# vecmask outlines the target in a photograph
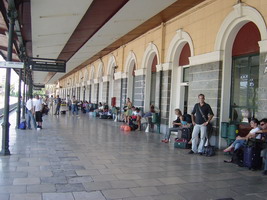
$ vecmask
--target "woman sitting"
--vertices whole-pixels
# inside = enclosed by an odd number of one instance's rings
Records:
[[[233,150],[233,149],[236,150],[244,146],[246,142],[249,138],[255,138],[256,136],[256,139],[261,139],[261,135],[257,135],[257,137],[255,133],[260,130],[259,125],[259,121],[255,118],[250,121],[250,125],[252,128],[252,129],[247,136],[243,137],[237,136],[236,139],[229,147],[224,150],[224,152],[229,152]]]
[[[176,131],[177,132],[183,124],[186,124],[186,122],[184,121],[182,113],[180,109],[175,109],[175,114],[177,117],[178,118],[174,121],[173,122],[173,127],[168,129],[163,140],[162,141],[162,142],[167,143],[169,142],[170,136],[172,131]]]
[[[135,120],[138,126],[137,131],[141,131],[141,120],[142,116],[139,108],[135,108],[135,109],[132,114],[132,119],[134,122]]]

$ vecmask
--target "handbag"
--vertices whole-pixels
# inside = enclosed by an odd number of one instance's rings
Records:
[[[209,146],[204,146],[203,155],[206,155],[204,156],[210,157],[215,155],[215,146],[207,145]]]

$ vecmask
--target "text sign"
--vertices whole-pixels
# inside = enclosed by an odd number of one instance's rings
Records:
[[[65,73],[66,71],[66,61],[62,60],[49,59],[37,58],[31,58],[29,62],[30,66],[31,64],[31,69],[34,71],[52,72],[60,72]]]
[[[24,67],[24,63],[22,62],[14,62],[4,61],[0,61],[0,68],[14,68],[23,69]]]

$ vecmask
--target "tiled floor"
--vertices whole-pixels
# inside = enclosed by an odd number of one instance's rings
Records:
[[[267,176],[262,176],[260,171],[255,172],[230,164],[222,163],[227,157],[220,153],[213,157],[206,157],[187,154],[188,150],[174,149],[172,144],[164,144],[160,142],[161,135],[155,133],[133,132],[122,132],[118,127],[122,124],[106,120],[96,119],[82,113],[80,117],[66,115],[58,116],[44,116],[44,129],[40,131],[30,130],[14,130],[15,114],[11,114],[10,143],[11,156],[0,157],[0,200],[107,200],[111,199],[130,200],[148,200],[219,199],[230,198],[239,200],[267,199]]]

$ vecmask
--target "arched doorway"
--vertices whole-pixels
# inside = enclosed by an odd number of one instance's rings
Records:
[[[189,57],[194,56],[193,47],[193,43],[191,38],[188,33],[178,29],[177,33],[172,40],[169,47],[167,57],[168,64],[171,66],[166,67],[171,69],[171,87],[170,92],[171,94],[170,99],[169,114],[170,112],[169,119],[169,126],[172,122],[176,117],[173,109],[179,108],[183,113],[190,113],[188,108],[189,94],[189,74],[190,66]]]
[[[151,80],[150,82],[151,88],[150,92],[149,105],[154,105],[155,107],[156,101],[156,84],[157,74],[157,70],[156,65],[158,64],[157,61],[157,57],[155,54],[154,56],[151,67]]]
[[[145,52],[143,61],[142,62],[142,67],[146,69],[145,72],[145,80],[144,107],[144,112],[149,111],[150,107],[151,104],[155,105],[156,103],[156,77],[157,69],[156,67],[159,63],[159,55],[157,47],[152,43],[150,43]]]
[[[251,118],[255,117],[255,115],[258,109],[257,102],[258,98],[259,78],[259,47],[258,43],[261,39],[260,33],[256,25],[251,22],[249,22],[244,25],[240,29],[236,36],[233,44],[232,53],[232,71],[230,103],[230,114],[229,118],[234,122],[237,123],[242,121],[242,112],[249,111],[249,117]]]
[[[109,84],[109,90],[108,101],[108,105],[111,105],[111,98],[114,97],[114,90],[116,89],[118,89],[114,87],[115,83],[115,79],[114,74],[117,66],[116,61],[114,56],[112,55],[109,60],[108,65],[108,70],[109,82],[108,86]]]
[[[135,55],[133,51],[130,51],[125,63],[126,69],[125,71],[126,75],[126,80],[128,80],[124,83],[122,84],[126,84],[122,86],[125,87],[122,89],[126,88],[126,92],[123,91],[122,97],[122,104],[123,106],[126,101],[126,98],[129,97],[134,104],[135,99],[135,95],[136,75],[135,71],[137,68],[137,60]]]

